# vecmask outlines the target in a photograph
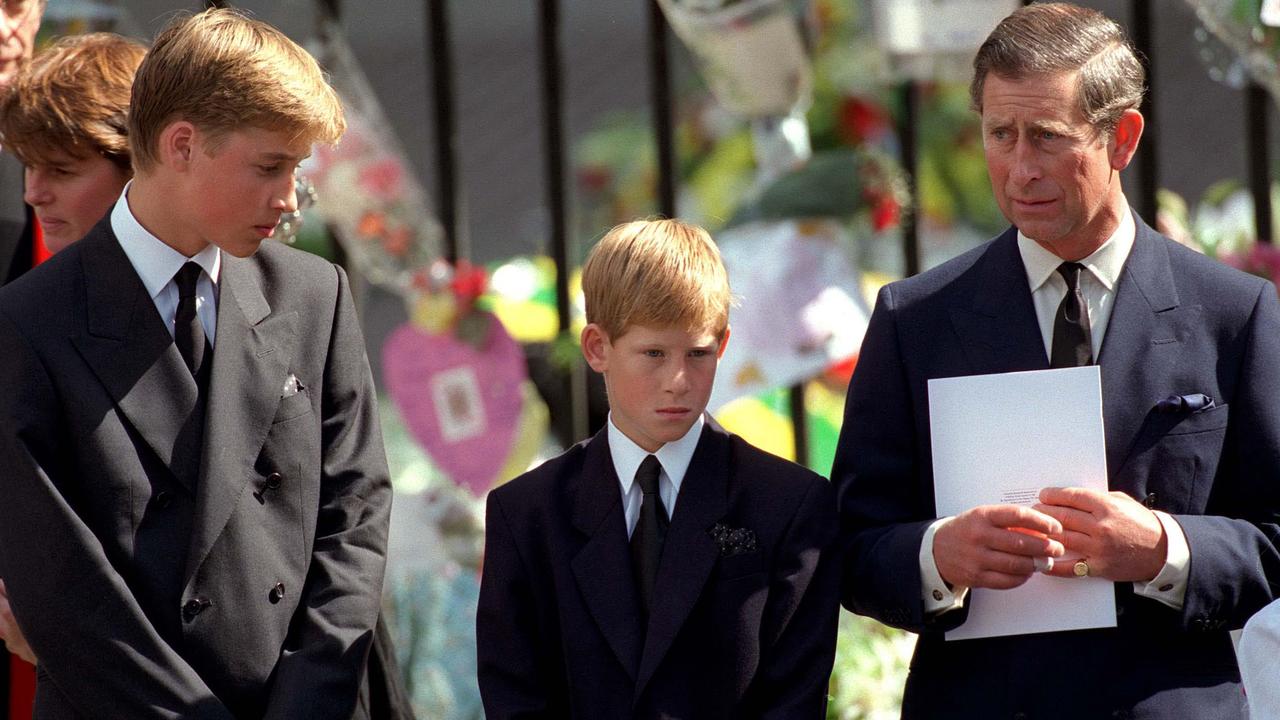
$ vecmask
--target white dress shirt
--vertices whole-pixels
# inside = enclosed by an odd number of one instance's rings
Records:
[[[1090,325],[1092,352],[1096,362],[1102,350],[1104,337],[1114,305],[1115,291],[1128,256],[1136,239],[1136,225],[1127,205],[1122,219],[1110,238],[1093,253],[1078,262],[1088,271],[1080,274],[1081,291],[1085,298]],[[1057,269],[1063,260],[1020,232],[1017,238],[1018,247],[1026,272],[1047,358],[1051,356],[1054,320],[1059,306],[1068,291],[1066,282]],[[1133,583],[1135,592],[1177,609],[1183,606],[1189,570],[1190,557],[1185,535],[1178,523],[1167,513],[1154,511],[1166,534],[1168,549],[1164,566],[1152,581]],[[926,613],[944,612],[962,606],[968,588],[949,589],[938,571],[932,552],[934,534],[951,518],[942,518],[931,524],[924,535],[919,555],[923,583],[922,590]]]
[[[630,537],[637,522],[643,495],[639,486],[635,481],[635,475],[644,459],[650,454],[625,435],[613,422],[611,413],[607,425],[607,436],[612,459],[620,484],[628,537]],[[681,485],[701,435],[706,420],[700,415],[691,428],[682,438],[665,444],[654,453],[662,467],[659,477],[659,493],[669,518],[672,517]]]
[[[219,248],[211,244],[189,259],[160,240],[144,228],[131,212],[127,200],[130,184],[126,185],[111,214],[111,227],[125,253],[149,294],[171,336],[175,335],[175,318],[179,297],[175,276],[187,261],[196,262],[204,269],[197,283],[196,309],[210,346],[214,346],[216,330],[218,283],[220,275],[221,259]]]

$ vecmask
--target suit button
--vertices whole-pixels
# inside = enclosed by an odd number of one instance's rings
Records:
[[[265,479],[265,487],[269,490],[275,490],[279,488],[284,477],[278,472],[271,472]]]
[[[1155,508],[1159,498],[1155,492],[1150,493],[1143,499],[1142,504],[1149,509]]]
[[[171,506],[173,499],[172,493],[170,491],[164,490],[156,494],[154,498],[155,506],[161,509],[166,509]]]
[[[268,598],[271,604],[277,604],[283,599],[285,592],[285,587],[283,583],[278,583],[270,590]]]
[[[1029,720],[1029,715],[1024,712],[1015,712],[1012,716],[1012,720]]]
[[[187,601],[182,608],[182,616],[185,621],[190,622],[197,616],[212,605],[211,601],[202,597],[198,597]]]
[[[1110,716],[1114,720],[1131,720],[1132,715],[1129,711],[1125,710],[1114,710]]]

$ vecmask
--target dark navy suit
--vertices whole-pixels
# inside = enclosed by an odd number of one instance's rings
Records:
[[[824,718],[828,680],[834,656],[838,603],[839,561],[827,552],[837,533],[834,500],[827,480],[757,449],[708,420],[684,478],[664,547],[646,635],[632,570],[620,488],[604,431],[489,495],[485,559],[477,622],[480,687],[488,720],[508,718],[815,718]],[[754,534],[754,542],[728,547],[709,532],[718,525]]]
[[[847,548],[843,602],[854,611],[921,634],[906,689],[903,718],[1154,718],[1243,718],[1237,666],[1228,633],[1276,596],[1280,583],[1280,525],[1280,307],[1273,284],[1233,270],[1167,240],[1138,220],[1135,243],[1115,290],[1114,307],[1099,355],[1110,486],[1171,514],[1185,531],[1192,559],[1183,610],[1134,594],[1131,583],[1117,583],[1118,628],[946,643],[941,633],[965,621],[967,607],[929,619],[923,612],[918,555],[924,530],[935,517],[926,385],[930,378],[1044,369],[1048,364],[1014,230],[921,276],[882,288],[851,385],[833,473]],[[1200,393],[1215,399],[1212,409],[1161,413],[1156,406],[1164,398]]]

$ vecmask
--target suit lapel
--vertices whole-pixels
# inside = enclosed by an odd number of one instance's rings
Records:
[[[197,387],[161,319],[152,300],[110,228],[109,221],[104,219],[78,245],[84,277],[87,325],[85,333],[72,338],[78,350],[116,402],[122,414],[181,483],[191,490],[195,485],[200,460],[201,422],[195,411],[198,400]]]
[[[632,679],[636,678],[640,661],[642,624],[637,590],[632,570],[620,486],[608,446],[607,429],[602,429],[587,445],[582,469],[573,491],[573,525],[589,538],[572,560],[571,566],[580,592],[589,611],[619,661]]]
[[[1187,308],[1181,308],[1166,244],[1158,234],[1135,215],[1137,230],[1134,244],[1117,285],[1114,305],[1099,355],[1107,448],[1108,477],[1116,478],[1130,454],[1139,429],[1153,406],[1169,389],[1160,385],[1174,375],[1184,334],[1178,326],[1187,320]]]
[[[254,473],[253,464],[263,446],[280,399],[296,345],[296,313],[272,316],[250,261],[223,253],[216,339],[213,353],[200,478],[197,491],[195,524],[186,567],[185,582],[191,579],[227,522]]]
[[[654,599],[635,693],[638,698],[662,661],[698,599],[718,559],[718,548],[709,531],[727,513],[730,464],[730,442],[728,434],[708,418],[682,484],[663,549],[654,594]]]
[[[983,374],[1046,369],[1048,362],[1023,264],[1017,246],[1015,229],[1011,228],[992,244],[970,272],[974,274],[971,302],[950,309],[951,320],[966,356],[970,360],[972,374]]]

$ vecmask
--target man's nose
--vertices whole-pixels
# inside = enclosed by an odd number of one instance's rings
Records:
[[[1010,171],[1011,178],[1017,183],[1022,184],[1038,179],[1041,175],[1041,168],[1040,159],[1036,151],[1029,142],[1019,139],[1013,151],[1013,156]]]
[[[286,188],[282,189],[274,200],[272,204],[274,208],[281,210],[282,213],[293,213],[298,211],[298,201],[295,181],[291,177]]]

